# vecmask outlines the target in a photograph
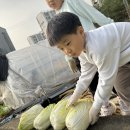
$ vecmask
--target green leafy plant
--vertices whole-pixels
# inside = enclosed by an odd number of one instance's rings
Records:
[[[128,16],[125,6],[123,2],[123,0],[103,0],[102,5],[102,7],[97,7],[98,10],[108,17],[112,18],[116,22],[128,21]],[[129,4],[130,4],[130,0],[127,0]]]

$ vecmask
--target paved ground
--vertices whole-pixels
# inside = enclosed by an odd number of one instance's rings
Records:
[[[112,116],[104,117],[100,118],[97,123],[88,129],[89,130],[130,130],[130,116],[124,116],[114,115],[116,116]]]
[[[116,116],[112,116],[104,117],[100,118],[96,124],[88,128],[87,130],[130,130],[130,116],[124,116],[114,115]],[[13,120],[5,125],[1,127],[0,126],[0,130],[17,130],[17,126],[19,121],[19,119],[14,119],[16,120]],[[49,129],[47,130],[54,130],[51,128]]]

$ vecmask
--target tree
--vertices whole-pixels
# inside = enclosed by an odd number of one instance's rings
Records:
[[[116,22],[128,21],[129,17],[128,19],[128,15],[126,9],[124,5],[123,0],[103,0],[102,2],[102,6],[100,7],[96,6],[98,7],[95,7],[105,15],[108,17],[112,18]],[[126,0],[128,1],[129,4],[130,2],[130,0]]]

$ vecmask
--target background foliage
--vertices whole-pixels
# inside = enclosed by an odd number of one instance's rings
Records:
[[[102,3],[102,7],[100,7],[97,5],[94,6],[105,15],[108,17],[112,18],[112,20],[113,18],[115,22],[129,21],[128,15],[126,9],[124,5],[123,0],[103,0]],[[130,0],[127,0],[129,4],[130,6]]]

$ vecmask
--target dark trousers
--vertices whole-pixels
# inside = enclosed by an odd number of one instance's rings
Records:
[[[130,111],[130,62],[122,66],[118,69],[117,77],[116,78],[115,85],[114,86],[120,98],[123,100],[124,104],[128,106],[128,107]]]

